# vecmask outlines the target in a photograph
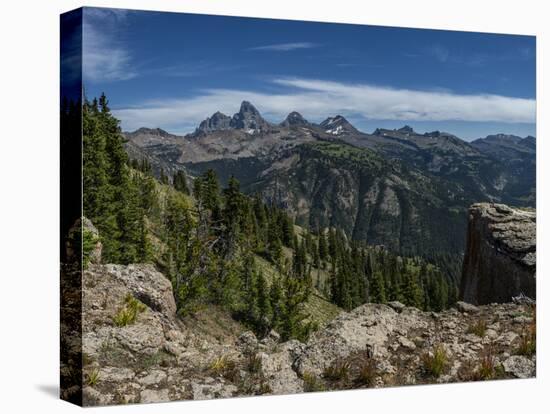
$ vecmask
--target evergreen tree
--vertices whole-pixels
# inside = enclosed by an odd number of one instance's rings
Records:
[[[173,179],[173,185],[176,190],[184,194],[189,194],[189,190],[187,184],[186,176],[184,172],[185,171],[179,170],[174,174]]]
[[[160,182],[165,185],[167,185],[169,184],[169,180],[167,175],[165,173],[163,168],[161,168],[160,173]]]
[[[369,293],[370,297],[370,301],[374,303],[386,303],[386,295],[384,282],[382,273],[379,271],[375,271],[373,275],[372,274],[372,279],[370,285],[370,291]]]
[[[319,257],[322,261],[327,259],[328,253],[328,247],[327,243],[326,238],[323,232],[319,231],[318,234],[318,240],[319,238],[318,247]]]

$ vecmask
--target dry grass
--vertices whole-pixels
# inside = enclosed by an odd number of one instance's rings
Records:
[[[377,368],[375,360],[371,358],[368,358],[362,362],[359,368],[358,377],[357,375],[356,382],[360,385],[370,387],[374,385],[375,380],[378,375]]]
[[[227,355],[222,355],[211,362],[209,366],[209,370],[215,375],[220,375],[229,380],[230,381],[234,381],[238,375],[238,371],[236,362],[232,359],[226,356]]]
[[[247,357],[246,365],[247,371],[253,374],[260,374],[262,371],[262,358],[257,354],[252,354]]]
[[[327,389],[326,388],[322,381],[313,374],[308,372],[307,372],[303,374],[304,388],[304,392],[317,392],[324,391]]]
[[[532,309],[532,321],[527,327],[522,334],[520,344],[516,352],[519,355],[530,357],[536,353],[536,310],[534,306]]]
[[[504,376],[504,370],[501,364],[496,364],[496,359],[492,347],[487,347],[484,351],[480,357],[477,368],[473,373],[470,379],[476,381],[487,380],[491,380],[501,378]]]
[[[334,381],[345,381],[349,378],[350,370],[350,364],[348,361],[337,359],[331,363],[328,367],[326,367],[322,375],[327,379]]]
[[[430,376],[437,378],[439,378],[447,368],[448,364],[448,357],[446,352],[442,345],[436,345],[431,352],[423,354],[422,359],[423,367],[424,371]]]

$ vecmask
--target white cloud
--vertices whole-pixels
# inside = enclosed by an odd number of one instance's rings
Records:
[[[314,43],[308,42],[295,42],[293,43],[284,43],[267,45],[252,47],[246,50],[257,51],[281,51],[285,52],[300,49],[305,49],[317,47],[320,45]]]
[[[535,123],[535,100],[486,94],[468,95],[458,94],[447,91],[429,91],[401,89],[365,84],[354,84],[297,78],[271,80],[277,85],[286,87],[286,92],[277,94],[269,94],[243,90],[221,89],[206,90],[200,95],[191,98],[150,101],[136,107],[121,108],[115,111],[115,115],[121,119],[123,128],[127,130],[132,130],[142,126],[159,127],[179,133],[192,131],[201,120],[218,110],[230,115],[238,111],[241,100],[247,100],[253,103],[267,119],[276,122],[280,121],[291,111],[295,110],[311,121],[318,122],[331,115],[340,114],[354,119],[365,120],[442,121],[494,122],[513,123]]]
[[[97,82],[102,81],[117,81],[130,79],[137,76],[137,72],[132,68],[131,61],[131,56],[124,44],[122,40],[117,37],[117,25],[123,24],[126,17],[126,10],[108,9],[85,8],[83,23],[83,76],[85,80],[89,80]]]

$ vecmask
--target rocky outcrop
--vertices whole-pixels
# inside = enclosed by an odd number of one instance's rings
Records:
[[[536,214],[534,210],[517,209],[501,204],[479,203],[471,206],[469,210],[469,220],[467,240],[460,291],[460,295],[463,300],[470,303],[481,304],[511,302],[512,298],[522,294],[531,298],[535,298],[536,282]]]
[[[273,330],[263,340],[218,313],[208,321],[198,319],[186,320],[175,316],[175,306],[170,282],[151,265],[92,265],[83,273],[83,324],[82,328],[83,362],[83,401],[85,405],[97,405],[194,399],[222,398],[242,395],[285,394],[319,390],[393,386],[397,385],[502,378],[522,378],[535,376],[535,351],[526,345],[535,324],[531,305],[514,303],[473,307],[464,306],[439,313],[426,313],[393,301],[390,306],[378,304],[367,304],[340,315],[304,343],[294,340],[281,343],[279,335]],[[445,354],[444,369],[436,376],[426,370],[426,360],[439,347]],[[121,321],[118,317],[136,300],[142,303],[142,309],[133,320]],[[492,368],[488,374],[479,367],[489,358]],[[225,332],[214,332],[225,325]]]

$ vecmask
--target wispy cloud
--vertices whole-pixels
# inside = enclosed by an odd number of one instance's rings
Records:
[[[440,62],[445,63],[449,60],[450,54],[449,50],[445,46],[437,44],[428,48],[428,53]]]
[[[114,112],[122,121],[123,129],[132,130],[142,126],[161,127],[176,132],[189,132],[203,119],[218,110],[230,114],[237,112],[241,100],[249,100],[271,121],[280,121],[291,111],[296,110],[312,121],[318,122],[330,115],[339,113],[357,120],[443,121],[491,122],[514,123],[535,123],[535,100],[486,94],[467,95],[454,93],[449,91],[396,89],[388,87],[366,84],[353,84],[301,78],[275,78],[270,81],[286,89],[285,93],[271,94],[244,90],[224,89],[209,89],[192,98],[151,101],[135,107],[120,108]]]
[[[318,47],[319,45],[315,43],[307,42],[296,42],[292,43],[284,43],[265,45],[248,48],[247,50],[254,51],[276,51],[285,52],[300,49],[306,49]]]
[[[84,79],[96,82],[103,81],[116,81],[127,80],[136,77],[137,73],[132,64],[132,58],[122,39],[118,37],[116,28],[125,22],[128,11],[117,9],[107,9],[85,8],[83,23],[83,73]]]
[[[457,51],[442,44],[433,44],[418,50],[403,52],[403,56],[411,59],[422,58],[429,58],[443,64],[455,64],[475,67],[484,66],[492,62],[502,62],[518,60],[525,61],[534,58],[534,53],[532,49],[528,47],[524,47],[516,49],[512,49],[499,53],[493,53],[469,51]]]

